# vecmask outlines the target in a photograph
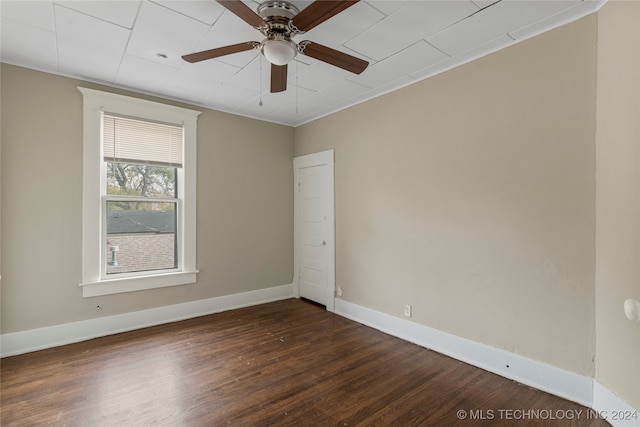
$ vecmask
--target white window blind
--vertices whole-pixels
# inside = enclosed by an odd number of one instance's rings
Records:
[[[183,127],[181,126],[161,123],[105,114],[103,116],[103,148],[105,161],[113,162],[150,164],[177,167],[182,167],[183,143]]]

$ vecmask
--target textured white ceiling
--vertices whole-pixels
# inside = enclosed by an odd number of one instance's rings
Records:
[[[294,40],[311,40],[369,61],[370,65],[362,74],[356,75],[303,55],[289,65],[288,89],[283,93],[269,94],[269,63],[254,50],[192,64],[180,59],[185,54],[247,41],[262,41],[262,34],[212,0],[181,1],[148,0],[20,1],[2,0],[0,4],[1,26],[0,61],[7,63],[123,88],[264,120],[296,126],[433,75],[597,11],[606,0],[363,0]],[[293,0],[293,4],[301,10],[312,2]],[[260,2],[242,0],[255,11]]]

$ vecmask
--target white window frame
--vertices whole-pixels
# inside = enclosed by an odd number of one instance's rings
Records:
[[[83,96],[83,204],[82,227],[82,283],[83,297],[89,297],[195,283],[198,271],[196,267],[196,139],[197,117],[201,112],[111,93],[86,88],[78,87]],[[134,275],[117,275],[121,277],[104,277],[102,272],[106,253],[104,238],[104,217],[103,200],[106,190],[105,162],[103,156],[102,131],[102,112],[180,125],[184,128],[184,152],[182,178],[178,182],[178,222],[177,227],[179,259],[177,269],[145,272]]]

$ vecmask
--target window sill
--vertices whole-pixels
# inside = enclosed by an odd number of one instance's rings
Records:
[[[144,290],[195,283],[198,270],[186,272],[176,272],[152,275],[112,279],[81,283],[80,285],[83,290],[83,297],[91,297]]]

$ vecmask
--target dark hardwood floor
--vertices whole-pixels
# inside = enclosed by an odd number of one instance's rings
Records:
[[[321,307],[299,300],[292,299],[187,320],[2,359],[0,383],[0,425],[5,426],[224,426],[419,426],[606,426],[606,422],[595,418],[587,408],[503,378],[327,312]]]

